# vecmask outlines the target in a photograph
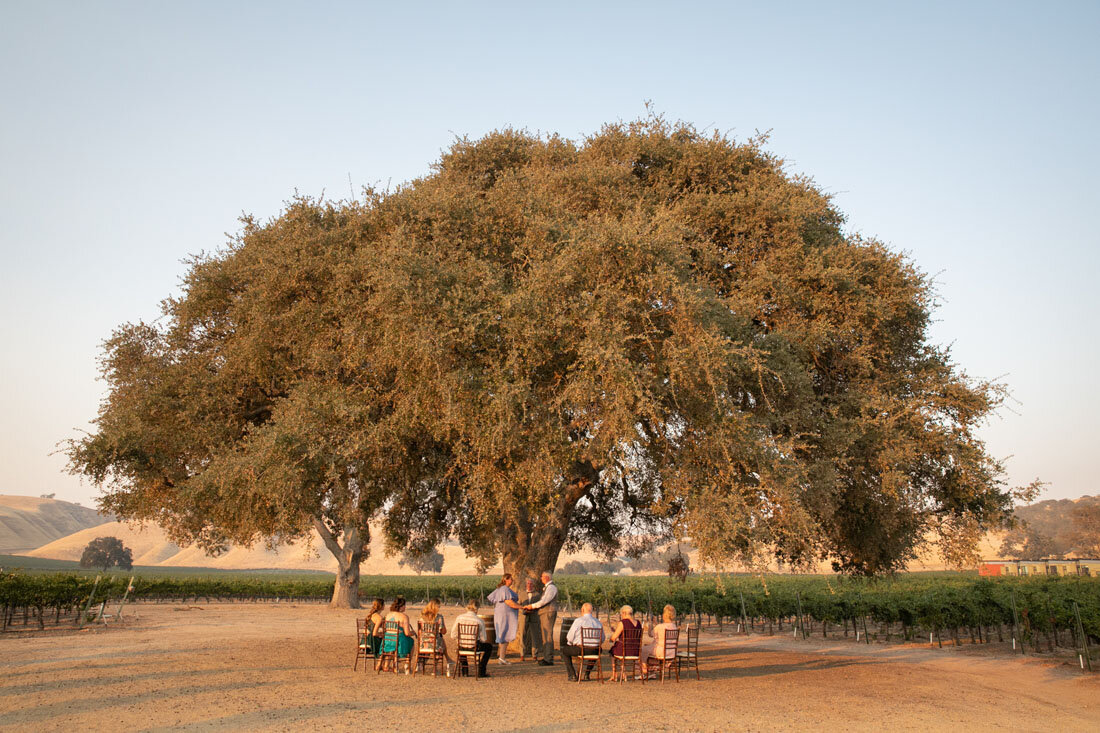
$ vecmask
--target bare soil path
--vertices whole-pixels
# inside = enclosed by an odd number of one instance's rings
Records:
[[[703,634],[700,643],[702,681],[685,674],[682,683],[568,684],[561,660],[553,667],[490,664],[491,680],[457,679],[353,672],[355,613],[311,605],[212,604],[199,606],[139,605],[123,625],[82,632],[0,637],[0,731],[96,729],[109,731],[431,729],[444,728],[541,731],[602,730],[820,730],[977,730],[1100,731],[1100,676],[1083,675],[1067,665],[1036,660],[906,647]]]

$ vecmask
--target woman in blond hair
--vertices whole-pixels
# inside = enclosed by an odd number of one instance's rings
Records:
[[[677,630],[676,619],[676,609],[671,605],[665,605],[663,611],[663,622],[655,627],[651,623],[648,630],[648,634],[652,641],[646,643],[641,650],[641,656],[643,674],[648,676],[649,668],[647,663],[650,658],[663,661],[665,653],[666,632],[670,630]]]
[[[446,630],[445,621],[440,611],[440,600],[432,597],[421,612],[420,625],[421,633],[430,633],[429,630],[433,625],[437,625],[436,631],[438,647],[442,652],[447,660],[447,670],[449,676],[452,659],[445,641]]]

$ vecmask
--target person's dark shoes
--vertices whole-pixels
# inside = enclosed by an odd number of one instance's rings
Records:
[[[541,660],[537,663],[541,666],[553,666],[553,662],[550,662],[545,660]]]
[[[591,673],[587,671],[584,675],[584,681],[590,681],[591,677]]]
[[[572,682],[576,682],[577,681],[577,677],[573,675],[569,675],[571,676],[568,676],[568,681]]]

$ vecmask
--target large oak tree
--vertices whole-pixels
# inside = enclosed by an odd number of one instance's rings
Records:
[[[870,575],[899,569],[932,536],[952,555],[968,550],[976,532],[1009,522],[1013,496],[974,430],[1003,397],[999,386],[967,378],[927,336],[933,297],[928,281],[909,261],[876,242],[844,234],[841,215],[811,181],[791,174],[755,140],[740,143],[654,118],[606,127],[580,143],[508,130],[453,145],[429,175],[390,193],[369,192],[361,202],[294,201],[272,222],[248,221],[228,249],[192,261],[181,297],[167,301],[161,323],[125,325],[106,343],[103,372],[110,389],[93,434],[70,445],[73,467],[104,487],[103,510],[164,525],[179,541],[198,541],[213,552],[227,544],[300,538],[315,528],[341,564],[333,604],[356,604],[358,572],[372,520],[381,520],[390,550],[418,555],[452,535],[481,560],[520,574],[554,567],[562,548],[585,545],[607,554],[635,549],[654,537],[689,537],[709,565],[774,557],[797,564],[830,557],[839,570]]]

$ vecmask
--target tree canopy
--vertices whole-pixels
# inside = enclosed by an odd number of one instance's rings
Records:
[[[105,571],[110,567],[117,566],[128,571],[133,567],[131,550],[125,547],[120,539],[113,536],[94,538],[84,549],[79,563],[81,567],[100,567]]]
[[[689,539],[706,564],[774,557],[795,565],[829,557],[845,573],[876,574],[900,568],[930,536],[954,556],[971,548],[977,532],[1010,522],[1013,495],[974,430],[1004,397],[999,385],[969,378],[927,337],[934,293],[915,265],[879,242],[844,233],[842,215],[810,179],[790,174],[760,139],[738,142],[654,118],[608,126],[579,142],[507,129],[452,145],[428,175],[390,192],[368,190],[360,201],[294,200],[272,221],[246,220],[226,249],[191,260],[181,296],[166,300],[161,321],[124,325],[107,341],[103,364],[109,391],[93,434],[70,445],[73,468],[104,487],[101,508],[127,518],[157,521],[176,538],[217,550],[229,542],[279,541],[317,530],[342,565],[333,603],[351,603],[371,520],[381,520],[389,551],[422,555],[451,535],[487,565],[499,559],[515,574],[553,568],[563,547],[589,546],[608,555],[641,550],[656,537]]]

